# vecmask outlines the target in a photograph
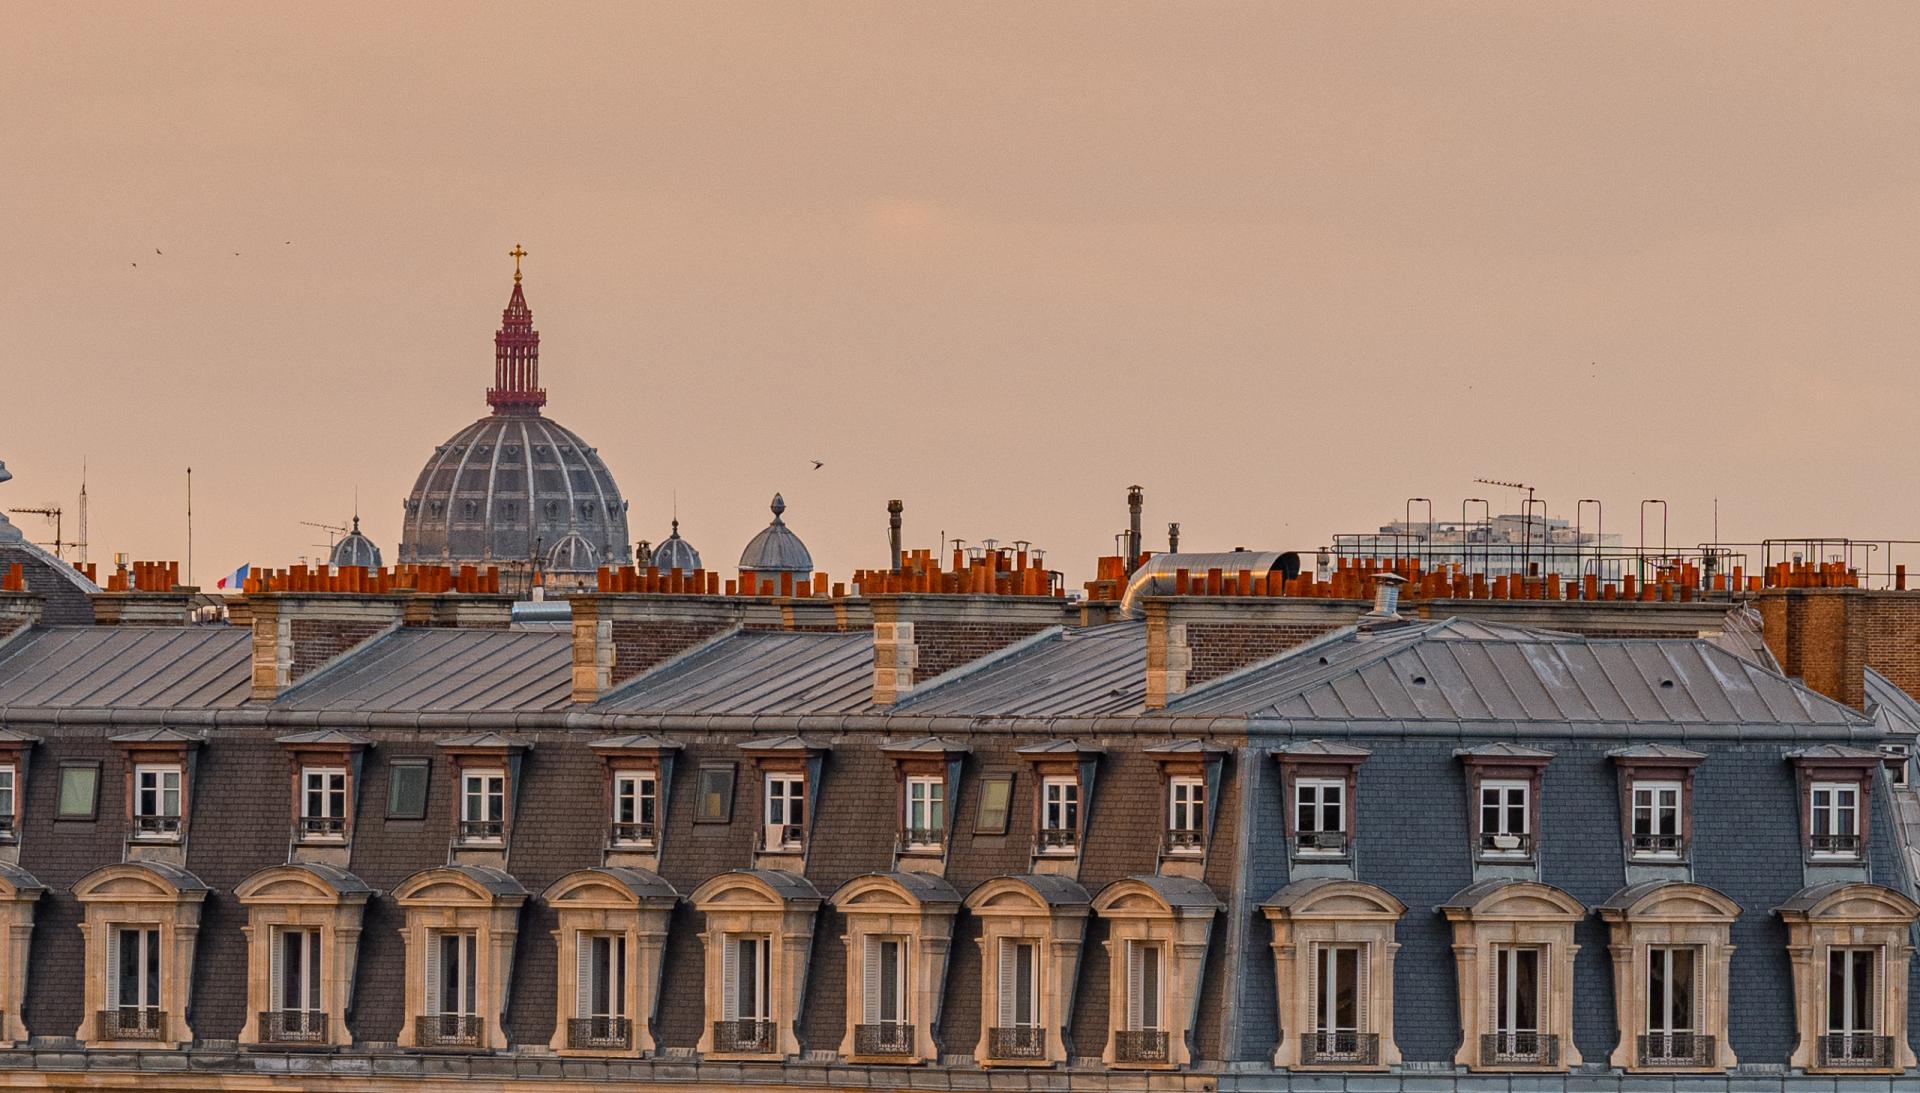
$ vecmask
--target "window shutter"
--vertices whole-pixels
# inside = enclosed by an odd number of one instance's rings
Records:
[[[109,1008],[117,1008],[121,1003],[119,995],[121,982],[121,954],[120,950],[121,930],[116,926],[109,926],[106,933],[106,959],[107,1000]]]
[[[739,941],[731,936],[724,936],[722,943],[722,1020],[731,1022],[738,1019],[738,987],[739,975],[737,951]]]
[[[1145,959],[1144,942],[1133,941],[1128,943],[1127,960],[1127,1006],[1126,1023],[1128,1028],[1136,1029],[1142,1027],[1144,1011],[1144,995],[1143,980]]]
[[[1535,1014],[1536,1032],[1547,1033],[1554,1031],[1554,1015],[1548,1011],[1551,998],[1551,965],[1554,949],[1549,946],[1538,950],[1535,995]]]
[[[1875,979],[1870,992],[1872,1014],[1870,1029],[1878,1034],[1886,1032],[1882,1015],[1884,998],[1887,990],[1886,969],[1886,948],[1882,946],[1875,949]]]
[[[1016,967],[1017,944],[1012,939],[1002,938],[1000,944],[999,974],[998,978],[999,1022],[1000,1027],[1011,1027],[1015,1023],[1017,982]]]
[[[1307,1008],[1300,1021],[1302,1028],[1316,1033],[1323,1030],[1321,1020],[1321,967],[1326,958],[1328,947],[1320,944],[1311,945],[1307,973]]]
[[[284,931],[274,931],[272,935],[270,970],[270,995],[268,1009],[276,1011],[286,1008],[285,980],[287,971],[286,964],[286,950],[290,935]]]
[[[864,940],[863,1001],[864,1022],[868,1024],[879,1024],[883,1018],[880,1005],[881,985],[881,960],[883,949],[879,939],[868,934]]]
[[[440,965],[442,940],[440,934],[429,931],[427,935],[426,956],[424,972],[425,1014],[432,1015],[440,1013]]]
[[[576,930],[575,935],[577,977],[576,990],[576,1018],[588,1018],[593,1016],[593,987],[595,938],[584,932]]]
[[[1357,1030],[1363,1034],[1371,1031],[1370,996],[1371,944],[1358,946],[1356,964],[1356,1020]]]
[[[321,935],[319,930],[310,930],[307,934],[307,949],[306,992],[308,1009],[319,1013],[323,1008],[321,998],[321,982],[322,978],[320,954],[321,948]]]

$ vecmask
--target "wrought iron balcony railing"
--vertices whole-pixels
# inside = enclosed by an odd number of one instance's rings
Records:
[[[300,835],[302,839],[315,840],[322,840],[343,838],[345,833],[345,821],[343,817],[317,816],[315,817],[302,817],[300,821]]]
[[[135,838],[161,840],[178,838],[181,827],[180,816],[136,815],[133,821],[133,829]]]
[[[650,846],[654,844],[657,836],[656,824],[648,822],[613,822],[610,828],[610,843],[615,846]]]
[[[1019,1025],[1007,1027],[994,1027],[989,1030],[989,1054],[991,1058],[1003,1060],[1038,1059],[1045,1056],[1045,1031],[1043,1027],[1034,1025]]]
[[[1485,1034],[1481,1036],[1481,1066],[1486,1067],[1519,1066],[1556,1067],[1560,1064],[1560,1045],[1558,1035],[1527,1031]]]
[[[472,843],[496,843],[502,841],[504,836],[504,822],[499,820],[463,820],[458,823],[457,837],[461,842]]]
[[[1169,1061],[1169,1035],[1167,1031],[1154,1029],[1119,1030],[1115,1034],[1115,1058],[1117,1062],[1144,1063],[1164,1063]]]
[[[134,1007],[122,1006],[99,1011],[97,1023],[100,1037],[114,1040],[140,1040],[157,1041],[166,1039],[166,1013],[157,1007]]]
[[[265,1011],[259,1014],[260,1039],[266,1043],[324,1043],[327,1038],[327,1016],[324,1011],[299,1009]]]
[[[1322,1065],[1339,1064],[1361,1066],[1377,1065],[1379,1060],[1379,1034],[1348,1031],[1305,1033],[1301,1037],[1300,1054],[1301,1062],[1306,1065]]]
[[[590,1017],[568,1019],[568,1047],[576,1049],[623,1050],[631,1048],[633,1041],[633,1028],[631,1018],[616,1016],[594,1016]]]
[[[1716,1037],[1685,1031],[1668,1031],[1643,1034],[1637,1037],[1637,1065],[1641,1067],[1705,1067],[1713,1065],[1717,1058]]]
[[[1039,853],[1068,853],[1077,850],[1079,842],[1079,832],[1077,828],[1044,828],[1039,831],[1036,842]]]
[[[1677,857],[1684,856],[1687,845],[1684,835],[1637,832],[1632,835],[1631,848],[1633,854],[1647,856]]]
[[[415,1020],[416,1040],[420,1046],[433,1047],[476,1047],[480,1045],[483,1021],[477,1014],[430,1014],[417,1016]]]
[[[1858,834],[1813,834],[1811,838],[1811,850],[1816,854],[1840,857],[1857,857],[1860,853],[1862,841]]]
[[[1891,1068],[1892,1064],[1894,1038],[1873,1033],[1859,1032],[1829,1032],[1818,1038],[1817,1045],[1818,1066],[1827,1067],[1853,1067],[1873,1069]]]
[[[1167,853],[1191,855],[1200,853],[1205,845],[1201,830],[1188,828],[1170,828],[1165,833],[1164,845]]]
[[[944,846],[945,831],[941,828],[908,827],[903,834],[905,848],[915,850],[935,850]]]
[[[770,1054],[775,1051],[775,1023],[769,1020],[759,1019],[728,1020],[714,1022],[714,1043],[716,1051],[732,1053],[747,1053]]]
[[[1346,852],[1348,845],[1347,833],[1339,831],[1323,831],[1321,832],[1300,832],[1296,834],[1294,842],[1294,852],[1296,856],[1337,856]]]
[[[884,1022],[875,1024],[860,1024],[855,1026],[855,1052],[864,1056],[904,1056],[914,1054],[914,1026],[904,1022]]]
[[[1530,857],[1533,852],[1533,835],[1529,832],[1507,833],[1482,832],[1480,838],[1480,854],[1486,857]]]

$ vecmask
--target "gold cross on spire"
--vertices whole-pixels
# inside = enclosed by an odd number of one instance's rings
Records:
[[[517,242],[515,248],[509,252],[509,256],[514,258],[515,262],[515,270],[514,279],[516,284],[521,282],[522,277],[520,265],[521,259],[529,253]]]

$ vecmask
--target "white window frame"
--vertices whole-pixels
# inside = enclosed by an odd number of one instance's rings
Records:
[[[1830,1035],[1878,1035],[1881,1031],[1881,987],[1884,970],[1883,949],[1871,946],[1832,946],[1827,951],[1827,967],[1823,969],[1824,1031]],[[1854,958],[1864,956],[1868,974],[1867,1005],[1869,1012],[1864,1015],[1854,1012],[1854,982],[1860,962]],[[1841,1013],[1835,1014],[1831,991],[1833,976],[1832,964],[1837,959],[1844,959],[1841,994]]]
[[[611,824],[616,825],[649,825],[655,833],[652,838],[616,835],[613,841],[615,845],[645,847],[655,845],[660,825],[658,810],[658,773],[653,770],[623,770],[615,773],[613,783],[613,796]]]
[[[0,828],[0,840],[10,836],[17,828],[18,801],[17,796],[17,768],[12,764],[0,764],[0,823],[5,826]]]
[[[946,822],[945,779],[937,775],[912,775],[907,777],[905,787],[905,825],[907,833],[906,845],[911,849],[933,849],[943,845]],[[935,833],[932,840],[915,839],[912,834],[917,831]]]
[[[1649,1010],[1657,1005],[1661,1012],[1661,1024],[1655,1025],[1642,1010],[1642,1031],[1650,1036],[1697,1035],[1704,1033],[1701,993],[1704,953],[1701,947],[1684,945],[1656,945],[1647,947],[1647,959],[1643,974]],[[1688,1007],[1693,1012],[1687,1027],[1675,1026],[1673,1014],[1677,988],[1681,988],[1683,978],[1677,978],[1674,971],[1675,955],[1683,952],[1689,954],[1691,966],[1684,978],[1684,990],[1688,995]],[[1656,964],[1662,965],[1665,996],[1656,999],[1653,973]]]
[[[1639,820],[1643,813],[1648,819],[1648,837],[1675,839],[1675,848],[1669,850],[1653,848],[1643,849],[1631,844],[1633,858],[1648,860],[1677,860],[1682,857],[1685,840],[1685,790],[1682,782],[1670,780],[1636,780],[1629,785],[1629,837],[1634,840],[1641,836]],[[1671,815],[1671,832],[1664,830],[1663,817]],[[1664,802],[1661,797],[1664,792],[1672,795],[1671,803]]]
[[[1035,938],[1004,937],[1000,940],[999,971],[997,989],[999,1028],[1042,1028],[1045,1024],[1042,1006],[1041,973],[1041,945]],[[1026,992],[1021,992],[1019,976],[1024,949],[1029,977]],[[1020,1019],[1023,1002],[1027,1011],[1025,1020]]]
[[[1552,1026],[1548,1012],[1549,993],[1547,989],[1548,950],[1542,947],[1526,945],[1498,945],[1493,950],[1494,987],[1491,1028],[1495,1035],[1505,1037],[1528,1034],[1547,1035]],[[1534,1015],[1532,1027],[1522,1028],[1519,1024],[1521,978],[1518,973],[1522,954],[1531,954],[1534,962],[1534,974],[1532,988],[1534,992]],[[1503,985],[1505,989],[1506,1005],[1500,1006]]]
[[[180,764],[137,764],[134,769],[134,839],[150,841],[176,841],[183,822],[184,786],[184,771]],[[174,820],[174,830],[142,828],[142,820]],[[155,810],[147,809],[150,802]]]
[[[1203,778],[1190,775],[1182,775],[1168,778],[1168,832],[1193,836],[1189,839],[1169,842],[1171,853],[1200,854],[1204,848],[1207,817],[1206,783]]]
[[[903,1025],[911,1023],[911,1009],[910,970],[908,958],[910,939],[900,935],[866,935],[863,956],[863,1023],[874,1025],[894,1024]],[[890,1013],[885,1003],[884,980],[890,968],[894,977],[894,1005]],[[892,956],[888,956],[888,946],[892,946]]]
[[[1858,839],[1861,833],[1862,786],[1854,782],[1814,782],[1808,789],[1808,829],[1811,837],[1851,835]],[[1854,850],[1813,849],[1812,856],[1817,859],[1836,860],[1859,860],[1863,848],[1857,840]],[[1823,794],[1828,800],[1822,805]]]
[[[1128,1031],[1166,1031],[1168,1027],[1166,1008],[1167,951],[1164,944],[1156,940],[1130,939],[1126,942],[1125,967],[1127,978],[1125,1026]],[[1149,967],[1153,983],[1147,983]]]
[[[305,841],[338,841],[344,839],[347,813],[350,807],[347,772],[344,767],[302,767],[300,782],[300,816],[303,821],[301,835]],[[304,822],[309,820],[338,820],[340,831],[309,831]],[[321,811],[315,812],[312,807],[317,797],[321,801]],[[329,782],[338,779],[337,791]],[[332,807],[337,803],[339,811],[335,812]]]
[[[1369,991],[1370,953],[1368,943],[1326,943],[1313,946],[1313,996],[1309,1018],[1313,1035],[1322,1039],[1324,1053],[1339,1052],[1338,1037],[1343,1034],[1359,1035],[1367,1032],[1370,1018]],[[1351,1027],[1337,1023],[1337,1006],[1340,957],[1344,952],[1353,954],[1355,1021]]]
[[[772,1000],[769,996],[771,981],[771,937],[763,934],[728,934],[724,936],[723,963],[723,1021],[774,1021]],[[741,988],[743,982],[751,983],[753,990],[754,1013],[743,1012]]]
[[[1528,781],[1509,779],[1488,779],[1480,781],[1476,819],[1481,838],[1480,853],[1482,857],[1502,857],[1525,858],[1531,854],[1526,838],[1530,835],[1532,786]],[[1485,822],[1489,808],[1495,811],[1496,825],[1490,829]],[[1517,804],[1519,821],[1517,830],[1511,822]],[[1502,840],[1512,840],[1513,846],[1500,846]]]
[[[114,923],[109,928],[106,964],[107,987],[106,996],[109,1010],[162,1010],[165,984],[168,973],[166,957],[161,947],[162,930],[156,925],[136,923]],[[136,998],[130,1000],[123,996],[121,966],[130,934],[136,948]]]
[[[469,929],[429,930],[428,937],[425,991],[428,1015],[440,1016],[477,1017],[480,1010],[477,976],[478,951],[477,931]],[[449,968],[442,965],[446,942],[454,939],[454,958]],[[455,1000],[455,1008],[449,1010],[444,1003],[450,989]]]
[[[321,931],[316,927],[292,926],[272,927],[270,1008],[273,1012],[312,1014],[324,1013],[323,973],[324,965],[321,956]],[[288,963],[288,941],[299,937],[298,954],[292,967]],[[291,989],[296,989],[302,1004],[291,1006],[286,1003]]]
[[[763,802],[766,850],[797,849],[804,845],[807,785],[805,775],[797,772],[767,772],[764,777]],[[788,828],[798,829],[798,834],[790,834]]]
[[[498,822],[502,831],[497,835],[466,835],[462,841],[469,844],[498,844],[504,841],[506,821],[506,770],[498,768],[476,768],[462,770],[460,789],[460,818],[463,823]],[[497,802],[499,816],[489,815]],[[475,815],[476,802],[481,814]]]
[[[1296,854],[1300,856],[1343,856],[1346,852],[1348,821],[1347,780],[1342,778],[1304,777],[1295,779],[1292,805],[1295,828]],[[1319,847],[1307,845],[1310,836],[1341,835],[1340,846]],[[1338,826],[1328,828],[1325,824],[1327,808],[1334,809]],[[1311,824],[1303,824],[1303,809]]]
[[[1067,845],[1043,845],[1042,850],[1048,853],[1069,854],[1076,853],[1079,847],[1081,807],[1079,778],[1068,775],[1049,775],[1042,778],[1042,800],[1041,827],[1043,831],[1064,833],[1071,842]]]
[[[628,967],[627,936],[624,932],[584,931],[575,934],[577,973],[575,1017],[581,1019],[619,1019],[627,1017],[627,979],[630,973]],[[598,988],[604,984],[606,988],[607,1006],[603,1009],[598,1003]]]
[[[1893,788],[1908,788],[1910,779],[1909,774],[1912,749],[1911,744],[1904,742],[1879,743],[1878,749],[1882,754],[1890,758],[1897,758],[1900,762],[1889,765],[1890,783]]]

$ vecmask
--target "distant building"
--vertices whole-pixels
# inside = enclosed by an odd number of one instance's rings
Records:
[[[1373,532],[1335,534],[1331,553],[1334,557],[1415,558],[1429,571],[1456,564],[1471,573],[1484,573],[1489,579],[1514,574],[1557,575],[1570,582],[1591,574],[1606,582],[1634,571],[1625,556],[1620,535],[1573,528],[1565,518],[1505,514],[1478,521],[1394,521]]]

